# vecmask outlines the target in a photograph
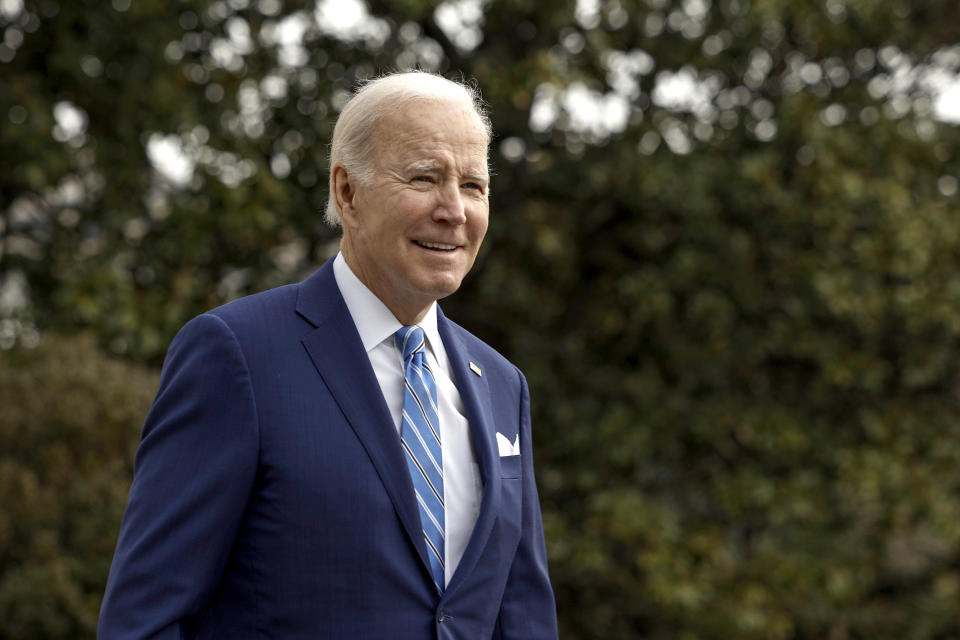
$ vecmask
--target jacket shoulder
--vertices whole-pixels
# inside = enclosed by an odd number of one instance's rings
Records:
[[[294,310],[300,283],[286,285],[244,296],[205,312],[218,317],[229,325],[256,320],[268,321],[278,312],[289,312]]]

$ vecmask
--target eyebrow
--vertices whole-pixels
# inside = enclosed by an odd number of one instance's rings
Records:
[[[412,164],[407,167],[407,172],[436,172],[440,170],[440,166],[439,163],[428,161],[423,162],[417,162]]]
[[[423,172],[425,173],[438,172],[442,170],[442,164],[431,161],[416,162],[407,166],[406,171],[413,173]],[[464,172],[463,177],[467,179],[485,182],[489,181],[489,172],[472,169]]]
[[[489,182],[489,174],[486,172],[468,171],[463,174],[464,178],[481,182]]]

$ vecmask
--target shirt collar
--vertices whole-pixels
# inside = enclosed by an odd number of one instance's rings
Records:
[[[356,276],[339,252],[334,261],[333,268],[336,282],[353,320],[365,349],[368,353],[385,340],[392,337],[403,326],[377,296]],[[436,354],[441,343],[437,323],[437,305],[435,300],[418,324],[423,330],[429,347]]]

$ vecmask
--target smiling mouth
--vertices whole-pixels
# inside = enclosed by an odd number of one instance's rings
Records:
[[[457,248],[457,246],[449,244],[434,242],[428,242],[416,240],[414,242],[419,246],[425,248],[434,250],[447,251],[451,251]]]

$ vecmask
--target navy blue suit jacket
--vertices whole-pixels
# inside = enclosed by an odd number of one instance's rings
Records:
[[[557,636],[554,600],[548,577],[540,512],[533,473],[528,388],[520,371],[492,349],[439,313],[438,325],[469,420],[483,483],[483,495],[477,523],[461,561],[442,597],[432,585],[414,492],[396,429],[358,334],[335,281],[331,260],[306,281],[240,299],[189,321],[170,345],[157,397],[145,423],[136,461],[134,478],[100,615],[99,639],[157,638],[293,639],[553,639]],[[519,432],[521,456],[499,457],[496,432],[513,442]],[[469,370],[470,361],[480,366],[482,377]]]

